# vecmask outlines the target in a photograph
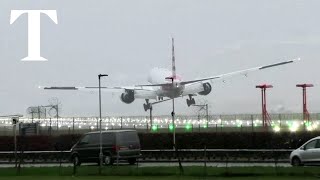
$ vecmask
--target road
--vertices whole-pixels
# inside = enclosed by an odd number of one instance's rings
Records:
[[[225,166],[232,167],[251,167],[255,166],[266,167],[276,167],[274,166],[281,167],[290,167],[292,166],[288,163],[276,163],[278,164],[272,163],[254,163],[250,162],[246,163],[215,163],[209,162],[211,163],[207,163],[207,167],[227,167]],[[178,162],[151,162],[153,163],[148,162],[144,162],[142,163],[138,163],[139,168],[140,167],[147,167],[166,166],[178,166]],[[59,163],[52,163],[50,164],[24,164],[20,166],[22,167],[55,167],[59,166]],[[197,163],[187,162],[183,162],[182,165],[185,166],[204,166],[204,163],[196,162]],[[4,168],[13,167],[16,165],[12,164],[0,164],[0,168]],[[62,166],[64,167],[68,167],[74,165],[70,163],[63,163]],[[119,166],[123,166],[127,165],[127,163],[119,163]],[[93,166],[97,164],[82,164],[85,165]]]

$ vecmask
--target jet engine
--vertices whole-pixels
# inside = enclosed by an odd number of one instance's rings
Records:
[[[134,90],[130,90],[126,89],[124,93],[122,93],[120,99],[121,97],[121,101],[127,104],[128,104],[132,103],[135,99],[134,92]]]
[[[203,83],[203,88],[204,90],[203,91],[198,93],[200,95],[207,95],[211,92],[212,88],[211,84],[209,83]]]

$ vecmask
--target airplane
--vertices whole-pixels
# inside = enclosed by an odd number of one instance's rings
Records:
[[[224,77],[225,78],[237,75],[242,75],[247,76],[249,72],[263,70],[283,65],[292,63],[300,60],[300,58],[275,63],[243,70],[228,73],[204,78],[190,80],[184,81],[176,72],[175,57],[174,40],[172,37],[172,68],[171,73],[168,69],[156,68],[152,69],[149,75],[148,80],[149,84],[144,84],[132,86],[118,87],[101,87],[101,90],[110,91],[120,90],[121,92],[120,98],[123,103],[129,104],[133,103],[137,99],[145,99],[144,110],[146,111],[151,108],[152,105],[175,98],[187,96],[186,102],[188,107],[195,104],[194,96],[199,95],[205,96],[209,94],[212,90],[211,84],[215,81],[220,80],[224,81]],[[47,90],[78,90],[87,91],[98,90],[99,87],[73,87],[69,86],[59,87],[42,87],[38,87]],[[155,100],[155,102],[150,103],[149,99]]]

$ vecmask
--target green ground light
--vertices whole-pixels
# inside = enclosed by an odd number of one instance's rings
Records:
[[[172,131],[173,131],[174,127],[171,123],[169,126],[169,130]]]
[[[157,125],[153,125],[152,127],[152,131],[156,132],[157,130],[158,132],[158,126]]]
[[[192,129],[192,125],[191,124],[187,124],[185,127],[186,130],[191,130]]]

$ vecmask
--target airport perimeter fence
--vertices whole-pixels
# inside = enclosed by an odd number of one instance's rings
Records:
[[[139,132],[150,133],[165,133],[172,132],[174,127],[177,133],[186,132],[256,132],[273,131],[277,132],[282,131],[290,132],[303,131],[320,131],[320,113],[316,113],[310,114],[310,120],[303,120],[303,114],[295,113],[291,114],[270,114],[270,120],[268,128],[264,127],[261,114],[240,114],[230,115],[186,116],[177,115],[175,118],[175,127],[172,124],[172,116],[155,116],[151,117],[145,116],[133,116],[111,117],[102,117],[102,130],[119,129],[135,129]],[[32,123],[37,123],[36,134],[49,135],[74,134],[80,134],[99,130],[99,117],[60,117],[58,118],[37,119],[25,118],[20,118],[20,126]],[[9,118],[0,118],[0,136],[9,136],[13,134],[12,120]],[[16,131],[20,131],[18,127]]]

